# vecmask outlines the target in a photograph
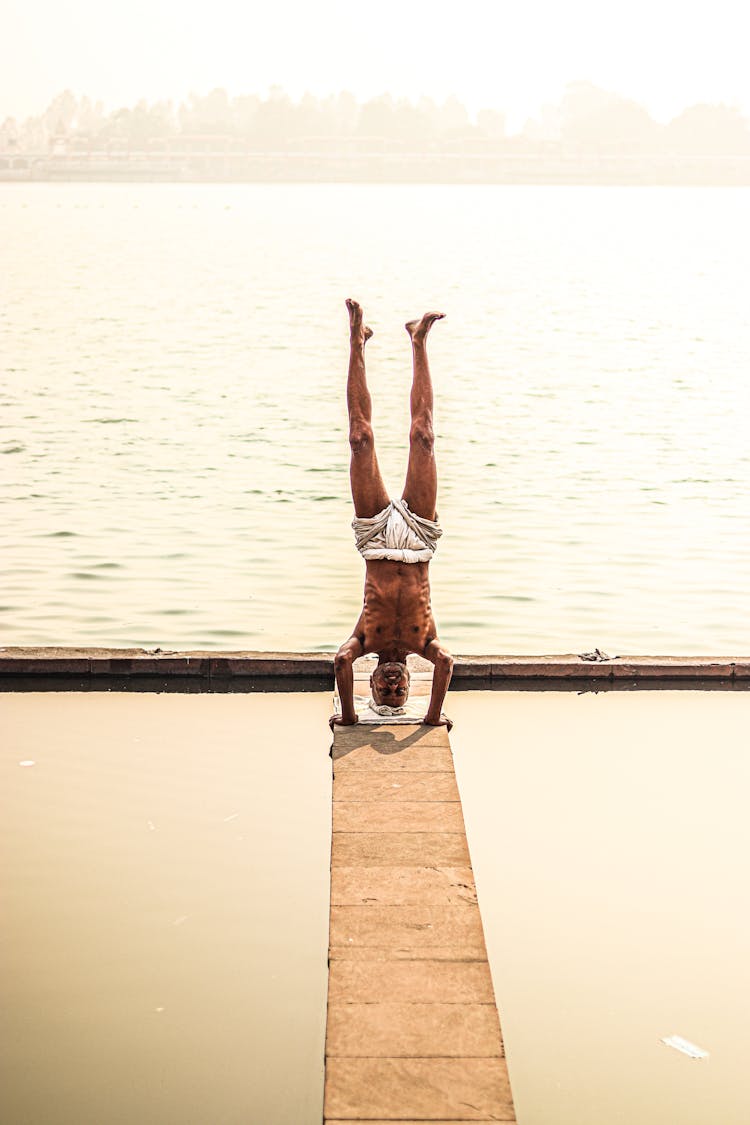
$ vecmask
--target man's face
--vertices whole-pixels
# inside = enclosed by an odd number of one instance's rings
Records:
[[[375,703],[382,706],[399,707],[403,705],[408,697],[410,678],[408,670],[404,664],[395,662],[389,662],[378,666],[370,680],[372,695]]]

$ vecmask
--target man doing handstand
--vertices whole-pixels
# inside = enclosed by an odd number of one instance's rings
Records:
[[[452,725],[442,715],[442,707],[452,674],[453,658],[439,641],[430,602],[429,565],[441,532],[436,517],[437,480],[432,422],[433,392],[426,350],[427,334],[443,313],[426,313],[420,320],[406,323],[413,350],[413,373],[408,470],[401,500],[389,500],[378,466],[371,421],[371,400],[366,381],[364,350],[372,331],[364,325],[362,309],[356,301],[346,300],[350,323],[350,354],[347,389],[351,454],[350,473],[355,515],[353,523],[357,548],[367,561],[363,609],[350,638],[340,648],[335,658],[335,673],[342,713],[331,720],[332,725],[352,725],[358,721],[354,703],[353,663],[361,654],[378,653],[378,664],[370,679],[373,704],[385,714],[399,711],[409,695],[409,673],[405,663],[407,654],[418,653],[434,663],[432,691],[424,722],[430,725]]]

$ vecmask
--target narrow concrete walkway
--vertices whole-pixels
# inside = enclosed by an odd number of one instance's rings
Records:
[[[358,1121],[377,1123],[516,1122],[448,735],[445,727],[360,724],[336,729],[333,750],[333,818],[329,968],[324,1117],[327,1125]],[[429,690],[429,680],[413,683],[412,695]]]

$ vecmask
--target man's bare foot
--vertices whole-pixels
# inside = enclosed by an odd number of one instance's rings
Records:
[[[358,302],[348,297],[345,302],[349,313],[350,329],[351,340],[359,340],[364,345],[374,333],[370,327],[363,324],[363,312],[361,307]]]
[[[405,327],[413,342],[423,342],[435,321],[439,320],[444,318],[445,314],[440,312],[428,312],[423,315],[421,319],[411,321],[406,323]]]

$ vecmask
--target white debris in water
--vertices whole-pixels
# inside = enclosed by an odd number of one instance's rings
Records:
[[[173,922],[173,926],[180,926],[188,920],[189,916],[187,915],[183,915],[176,918]]]
[[[661,1042],[695,1059],[703,1059],[709,1057],[709,1052],[708,1052],[680,1036],[676,1035],[666,1037],[662,1038]]]
[[[230,822],[240,816],[239,812],[235,812],[224,818],[223,817],[223,822]]]
[[[164,1012],[165,1008],[160,1006],[155,1008],[155,1012],[160,1013]]]
[[[148,828],[151,832],[156,830],[156,826],[153,821],[149,820],[147,822]]]
[[[23,760],[18,763],[20,767],[32,767],[36,765],[36,762],[33,760]]]

